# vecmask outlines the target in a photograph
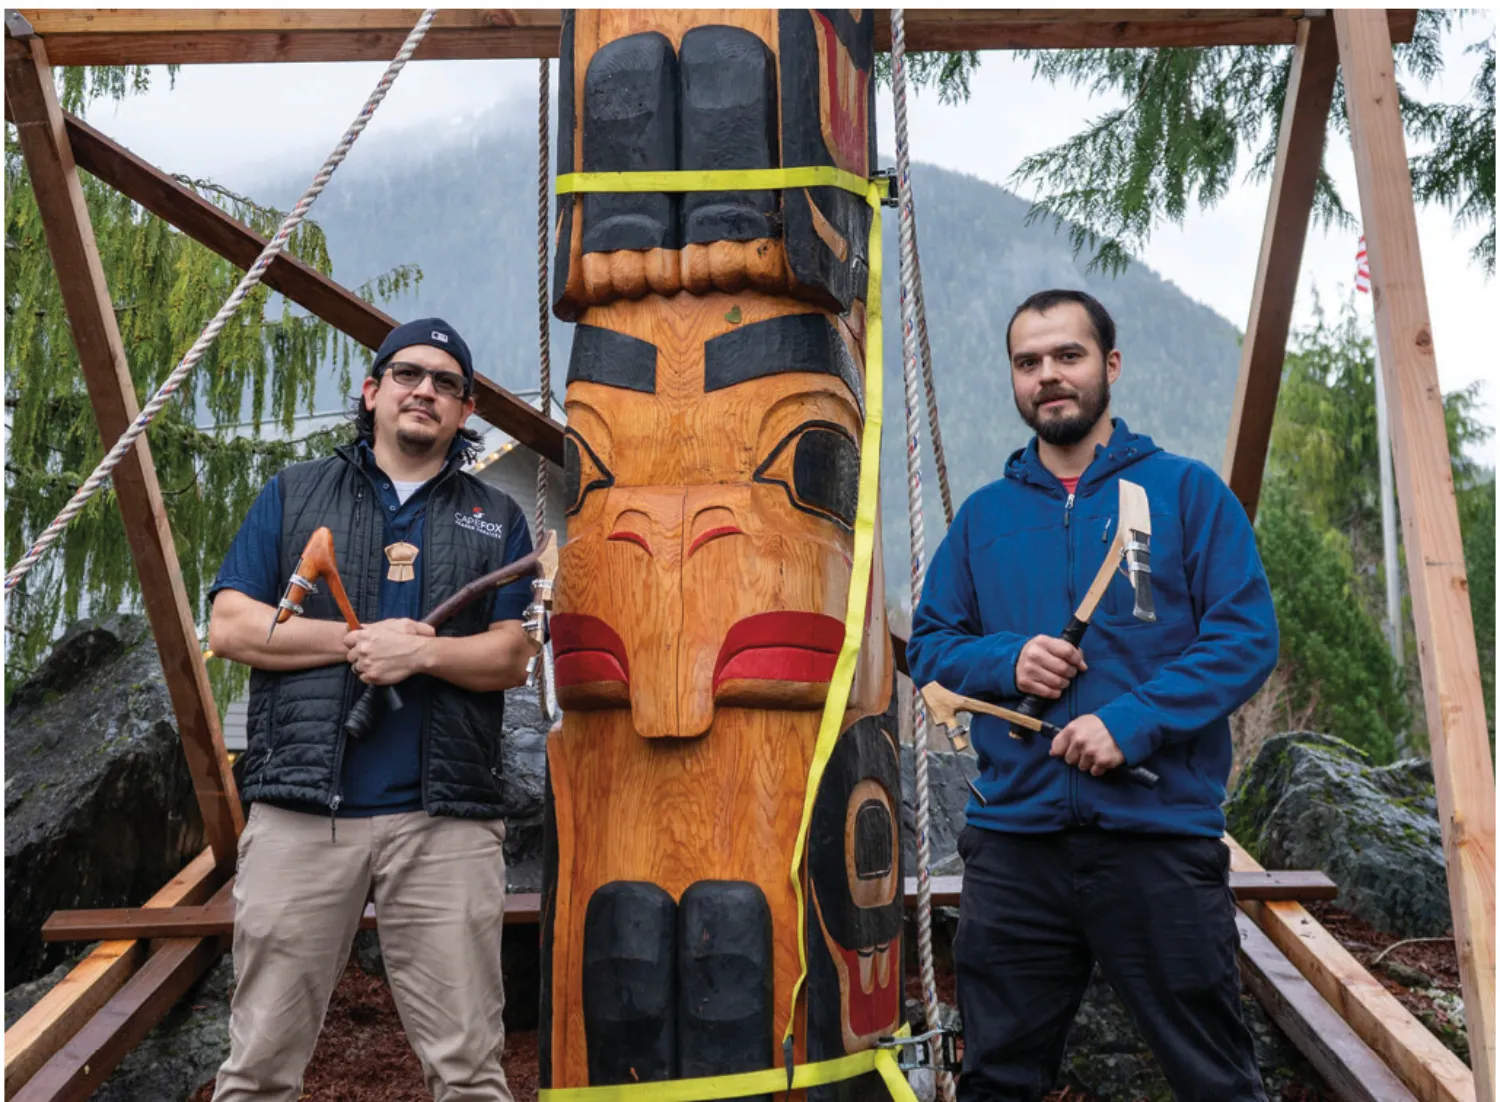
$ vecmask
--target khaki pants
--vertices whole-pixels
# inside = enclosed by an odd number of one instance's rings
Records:
[[[436,1102],[512,1102],[500,1059],[503,1048],[501,946],[505,885],[504,822],[430,817],[424,812],[339,820],[334,842],[329,818],[255,803],[240,840],[234,897],[236,919],[233,948],[237,984],[231,1007],[231,1053],[218,1075],[214,1102],[296,1102],[333,990],[344,968],[372,884],[384,961],[400,1017]]]

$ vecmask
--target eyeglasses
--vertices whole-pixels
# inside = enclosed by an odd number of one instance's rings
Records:
[[[381,374],[388,375],[399,387],[413,389],[419,386],[424,378],[431,377],[436,394],[456,399],[463,399],[468,395],[464,376],[450,371],[430,369],[416,364],[404,362],[391,362],[383,368]]]

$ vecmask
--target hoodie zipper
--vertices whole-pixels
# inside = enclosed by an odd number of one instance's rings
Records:
[[[1070,524],[1076,493],[1069,491],[1064,511],[1064,525],[1067,560],[1068,604],[1070,609],[1075,608],[1074,565],[1074,550]],[[1078,769],[1064,764],[1068,778],[1068,797],[1075,825],[1084,825],[1078,802]],[[1069,721],[1073,716],[1073,711],[1076,700],[1075,686],[1076,676],[1068,682],[1064,695]]]

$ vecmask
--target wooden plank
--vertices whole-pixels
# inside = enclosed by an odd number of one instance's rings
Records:
[[[247,270],[264,248],[267,240],[78,118],[65,113],[67,133],[77,165],[234,264]],[[375,349],[396,324],[395,320],[333,280],[285,252],[270,265],[262,282],[364,345]],[[476,371],[476,415],[559,464],[563,463],[562,426]]]
[[[80,941],[124,937],[137,938],[224,936],[233,932],[233,907],[227,903],[205,906],[179,906],[164,910],[157,908],[118,908],[56,911],[49,917],[42,929],[44,941]],[[1279,899],[1324,900],[1335,898],[1337,886],[1319,871],[1266,872],[1234,873],[1230,885],[1239,900]],[[530,925],[539,922],[540,896],[535,893],[513,893],[507,897],[504,921],[508,925]],[[933,905],[957,906],[961,890],[962,876],[945,876],[932,879]],[[905,901],[908,908],[916,905],[916,879],[906,878]],[[367,906],[362,922],[363,928],[376,928],[376,913],[373,905]]]
[[[65,11],[54,9],[21,9],[22,13],[46,39],[55,65],[83,65],[365,61],[389,61],[421,13],[416,9],[314,11],[297,9],[280,11],[142,10]],[[1143,9],[1026,10],[912,9],[907,12],[908,50],[1203,46],[1292,44],[1304,9],[1147,10]],[[557,57],[561,14],[556,10],[505,10],[443,11],[414,56],[416,60]],[[1408,42],[1414,25],[1414,12],[1400,11],[1389,14],[1393,39]],[[889,49],[889,14],[877,12],[876,48]]]
[[[1240,907],[1267,935],[1274,944],[1422,1102],[1475,1102],[1475,1078],[1469,1069],[1431,1033],[1298,902],[1243,902]],[[1231,850],[1231,868],[1238,872],[1262,870],[1260,865],[1230,837],[1225,839]]]
[[[216,938],[169,939],[158,943],[142,967],[94,1014],[92,1018],[15,1093],[13,1102],[82,1102],[93,1094],[123,1058],[215,962],[228,944]],[[232,883],[227,883],[216,892],[212,900],[231,902]]]
[[[1362,1040],[1244,913],[1236,915],[1240,939],[1240,956],[1244,981],[1268,1012],[1339,1098],[1352,1102],[1416,1102],[1415,1096]]]
[[[234,927],[234,910],[232,900],[200,906],[179,906],[167,909],[121,908],[56,911],[49,917],[42,930],[44,941],[80,941],[126,937],[140,939],[230,936]],[[540,897],[538,893],[511,893],[506,900],[504,925],[535,925],[539,921]],[[362,929],[378,928],[374,904],[367,904],[361,920]]]
[[[1330,20],[1306,20],[1300,26],[1280,129],[1274,173],[1223,466],[1225,480],[1253,520],[1255,516],[1274,415],[1305,241],[1324,144],[1338,61],[1337,43]]]
[[[1340,1099],[1362,1102],[1415,1102],[1415,1096],[1357,1035],[1243,911],[1236,915],[1243,975],[1247,986]]]
[[[32,183],[92,405],[106,446],[111,445],[137,417],[139,407],[115,319],[46,54],[39,38],[7,43],[25,54],[23,61],[5,66],[6,96]],[[208,842],[221,869],[232,868],[243,814],[224,748],[218,716],[147,441],[143,436],[115,469],[112,478],[148,616],[157,645]]]
[[[1483,695],[1437,367],[1390,41],[1384,19],[1366,10],[1336,9],[1335,20],[1369,262],[1380,364],[1389,401],[1393,453],[1426,712],[1448,874],[1448,884],[1478,1097],[1485,1102],[1495,1098],[1495,789]]]
[[[111,940],[100,944],[4,1033],[4,1091],[8,1100],[127,980],[146,957],[147,945],[136,940]],[[212,849],[206,849],[145,903],[146,908],[168,908],[201,903],[210,896],[218,879]]]
[[[1269,872],[1257,869],[1231,872],[1230,886],[1238,901],[1282,900],[1309,901],[1333,900],[1337,894],[1337,885],[1321,872],[1294,870]],[[962,875],[931,877],[932,902],[934,906],[958,906],[962,887]],[[906,906],[916,906],[917,882],[913,876],[905,879]]]

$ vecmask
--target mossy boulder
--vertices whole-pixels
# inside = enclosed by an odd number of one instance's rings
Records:
[[[1340,886],[1336,904],[1384,932],[1405,937],[1445,935],[1451,926],[1446,870],[1431,763],[1421,759],[1404,760],[1388,766],[1377,766],[1359,749],[1338,739],[1312,732],[1293,732],[1267,740],[1225,807],[1230,833],[1268,869],[1321,869]]]
[[[140,906],[205,846],[204,830],[150,625],[140,616],[118,615],[95,621],[80,621],[67,631],[33,675],[14,691],[5,715],[5,979],[9,987],[44,974],[65,956],[67,944],[41,942],[41,924],[56,909]]]

